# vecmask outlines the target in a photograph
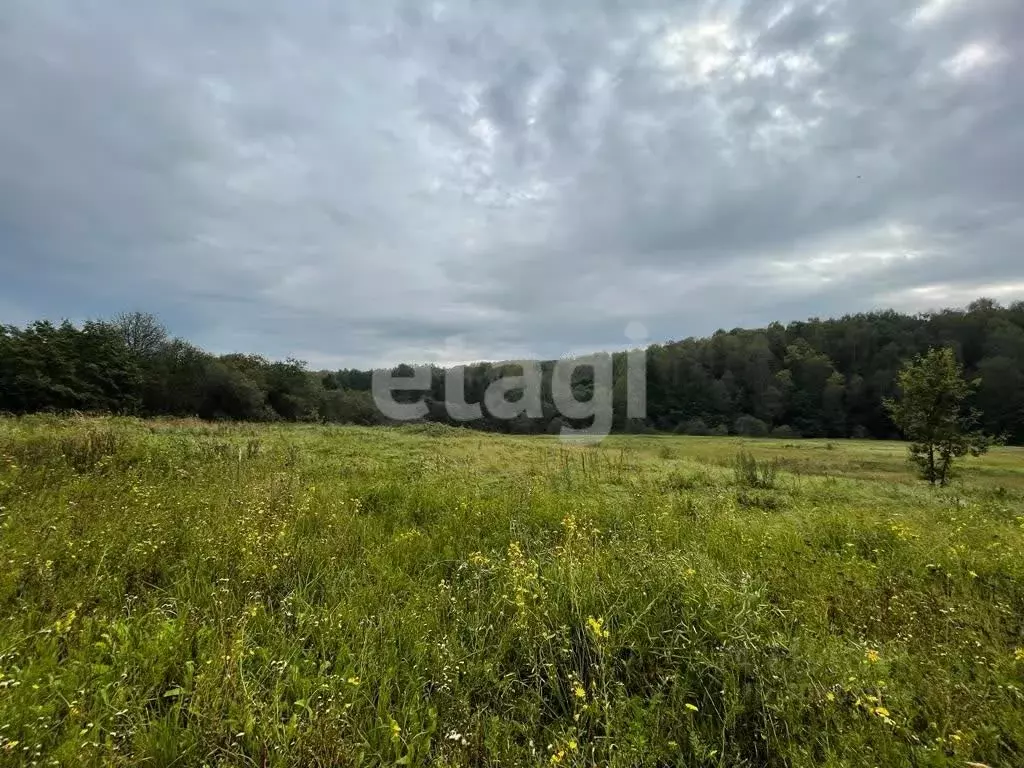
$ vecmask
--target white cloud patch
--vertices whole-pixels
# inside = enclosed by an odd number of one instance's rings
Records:
[[[998,60],[999,54],[991,45],[981,42],[973,42],[964,46],[952,57],[946,60],[943,66],[949,74],[955,77],[963,77],[974,73],[978,70],[990,66]]]
[[[742,52],[749,47],[749,42],[740,39],[731,25],[725,21],[710,21],[671,27],[660,38],[655,49],[658,58],[665,68],[674,73],[674,79],[684,84],[704,84],[721,75],[739,60]]]
[[[942,19],[955,10],[965,2],[965,0],[929,0],[917,8],[911,17],[912,23],[920,25],[929,25]]]
[[[955,306],[965,306],[974,300],[982,296],[999,301],[1011,302],[1017,300],[1024,294],[1024,281],[1019,282],[995,283],[978,282],[969,284],[931,283],[883,294],[880,298],[884,300],[888,306],[908,311],[932,310]]]
[[[921,247],[923,234],[899,221],[891,221],[869,230],[850,232],[812,244],[811,250],[803,255],[792,255],[768,263],[763,275],[766,280],[783,283],[792,289],[794,284],[811,287],[831,284],[840,285],[873,276],[882,276],[897,264],[909,264],[928,257],[928,252]]]

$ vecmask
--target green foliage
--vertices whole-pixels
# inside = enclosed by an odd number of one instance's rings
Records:
[[[962,489],[935,493],[912,482],[900,444],[803,441],[791,446],[768,438],[747,444],[755,462],[801,467],[800,479],[774,490],[734,486],[728,465],[739,440],[616,435],[597,448],[566,447],[546,438],[503,437],[431,424],[392,428],[32,416],[0,419],[0,765],[81,766],[354,766],[358,765],[687,766],[1014,766],[1022,764],[1024,645],[1024,462],[1021,449],[998,448],[965,468]]]
[[[982,299],[965,309],[909,316],[889,311],[771,325],[763,329],[722,331],[703,339],[689,338],[647,348],[647,419],[626,418],[626,353],[612,354],[614,432],[640,434],[655,430],[667,433],[722,436],[733,432],[744,436],[787,435],[786,428],[805,438],[892,438],[900,434],[883,402],[896,394],[898,373],[904,362],[934,347],[954,348],[968,377],[982,379],[965,404],[980,411],[980,426],[1014,444],[1024,444],[1024,302],[1007,307]],[[326,421],[367,424],[383,423],[370,397],[372,370],[309,371],[299,360],[273,361],[252,354],[210,355],[180,339],[170,339],[158,318],[134,311],[82,329],[38,323],[23,329],[5,327],[0,332],[0,409],[14,412],[87,410],[255,421]],[[544,400],[540,417],[503,421],[486,412],[469,426],[482,430],[526,434],[557,433],[563,424],[549,397],[554,361],[542,361]],[[464,391],[458,394],[469,404],[483,404],[486,388],[504,371],[519,373],[519,365],[480,363],[465,367]],[[398,392],[404,401],[424,400],[429,409],[425,421],[454,424],[446,411],[445,370],[434,367],[429,392]],[[594,393],[593,375],[580,369],[571,381],[574,394],[583,400]],[[109,348],[89,351],[87,337],[106,336]],[[563,426],[586,427],[588,423],[571,420]]]
[[[378,411],[369,392],[336,389],[323,392],[319,402],[319,414],[326,421],[340,423],[364,425],[373,425],[379,420]]]
[[[739,485],[756,489],[772,489],[776,487],[776,482],[781,463],[777,458],[770,461],[759,460],[752,454],[746,451],[740,451],[736,456],[733,462],[733,470],[736,481]]]
[[[38,411],[97,411],[134,412],[138,407],[141,382],[139,367],[115,329],[105,323],[87,322],[80,329],[67,322],[57,326],[48,322],[36,322],[24,329],[0,325],[0,411],[19,413]]]
[[[763,421],[753,416],[747,415],[742,415],[737,420],[735,424],[735,434],[746,437],[767,437],[770,432],[769,426]]]
[[[677,434],[682,434],[694,436],[707,436],[711,435],[711,430],[705,422],[701,419],[693,419],[679,425],[675,430]]]
[[[933,484],[946,485],[951,478],[955,459],[967,455],[980,456],[988,450],[992,439],[976,428],[978,412],[966,410],[965,403],[978,382],[967,382],[951,348],[931,349],[926,355],[918,356],[899,373],[900,398],[887,400],[885,404],[895,422],[912,443],[909,449],[912,462],[918,467],[922,478]]]

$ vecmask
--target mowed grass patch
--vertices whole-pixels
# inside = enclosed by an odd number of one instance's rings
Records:
[[[445,428],[359,428],[35,417],[0,421],[0,763],[51,765],[579,765],[806,766],[1024,764],[1024,452],[1005,448],[966,463],[956,486],[939,491],[912,480],[902,444],[616,436],[595,447]],[[771,483],[747,483],[734,467],[739,452],[779,466]]]

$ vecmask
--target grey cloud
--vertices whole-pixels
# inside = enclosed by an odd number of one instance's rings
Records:
[[[10,0],[0,25],[0,307],[11,321],[39,315],[81,317],[138,307],[160,311],[172,328],[217,351],[246,350],[280,357],[300,353],[314,364],[364,365],[397,361],[502,358],[624,346],[628,321],[643,321],[654,340],[711,332],[717,328],[873,308],[897,297],[907,308],[931,306],[937,294],[912,289],[940,284],[951,296],[993,285],[1012,298],[1024,282],[1017,246],[1023,234],[1024,94],[1016,83],[1024,34],[1024,10],[1013,0],[948,3],[942,14],[920,15],[916,5],[879,0],[590,3],[405,2],[362,4],[309,0],[299,3]]]

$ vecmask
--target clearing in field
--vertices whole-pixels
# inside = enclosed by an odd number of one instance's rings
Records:
[[[963,476],[949,489],[934,489],[912,479],[901,443],[616,436],[595,447],[567,446],[549,437],[511,438],[440,427],[372,429],[32,417],[0,421],[0,763],[35,765],[191,765],[902,766],[1024,766],[1024,450],[1004,448],[963,464]]]

